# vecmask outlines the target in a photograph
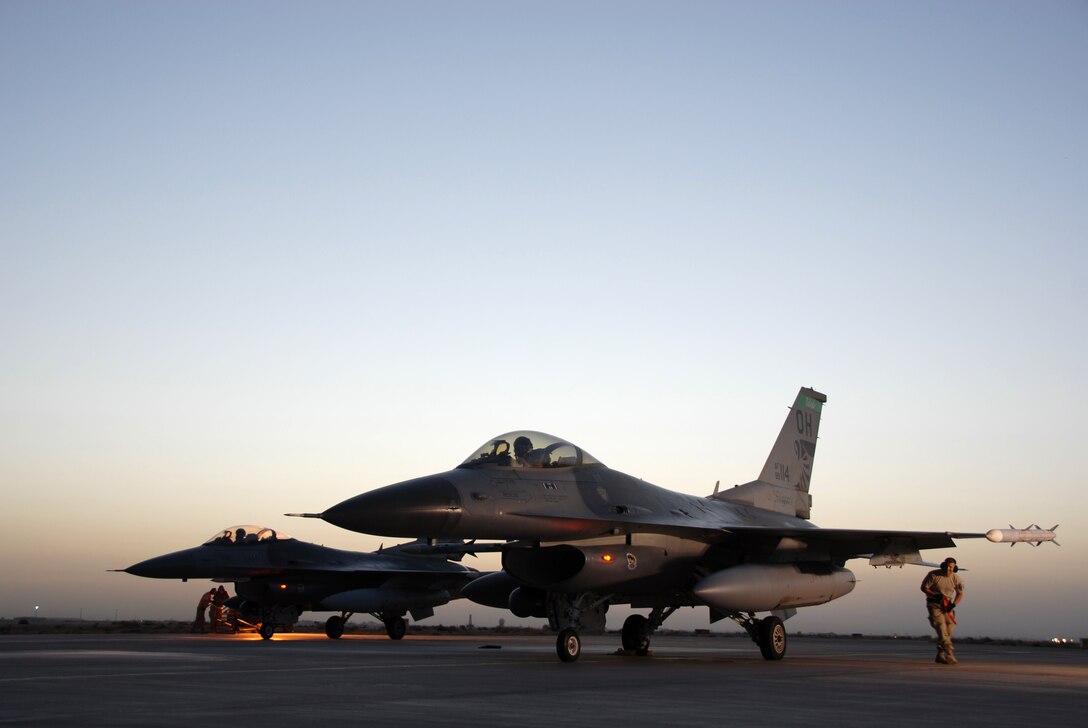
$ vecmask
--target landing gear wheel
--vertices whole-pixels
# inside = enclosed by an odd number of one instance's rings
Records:
[[[787,634],[782,620],[774,616],[770,616],[760,621],[758,626],[759,638],[758,643],[763,657],[768,660],[781,660],[785,655],[787,644]]]
[[[581,647],[580,638],[576,630],[568,628],[559,632],[556,644],[556,648],[559,659],[564,662],[574,662],[579,658]]]
[[[325,630],[326,634],[329,639],[339,639],[342,635],[344,631],[344,621],[338,616],[334,615],[329,617],[325,624]]]
[[[648,621],[644,616],[637,614],[632,614],[625,620],[621,632],[621,640],[624,651],[633,652],[640,656],[648,655],[650,639],[647,630]]]
[[[275,631],[275,627],[273,623],[269,622],[262,622],[259,629],[259,633],[263,640],[270,640]]]
[[[386,630],[389,637],[394,640],[400,640],[405,636],[407,629],[407,624],[404,618],[399,616],[385,621]]]

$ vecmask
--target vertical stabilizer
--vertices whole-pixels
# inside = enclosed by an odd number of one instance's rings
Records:
[[[806,518],[810,518],[811,502],[809,489],[822,409],[826,396],[810,388],[801,388],[757,481],[738,486],[714,495],[720,499],[745,503],[776,512]]]
[[[808,493],[822,408],[827,396],[808,388],[801,388],[758,480]]]

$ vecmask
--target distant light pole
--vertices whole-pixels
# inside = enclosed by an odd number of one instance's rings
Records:
[[[38,611],[40,607],[39,605],[35,605],[34,610],[34,615],[35,619],[36,619],[38,615]]]

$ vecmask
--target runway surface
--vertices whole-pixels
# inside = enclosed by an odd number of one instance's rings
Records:
[[[349,721],[373,726],[422,724],[439,726],[680,725],[870,726],[875,725],[1007,725],[1019,721],[1047,727],[1082,725],[1088,710],[1088,649],[963,644],[959,647],[960,666],[934,665],[932,644],[919,641],[792,637],[783,662],[765,662],[754,644],[742,638],[655,635],[652,657],[617,656],[618,636],[586,637],[578,663],[559,663],[551,636],[424,636],[411,634],[398,643],[381,636],[346,635],[337,642],[316,634],[283,634],[266,643],[252,635],[0,635],[0,725],[209,725],[302,726],[327,721]]]

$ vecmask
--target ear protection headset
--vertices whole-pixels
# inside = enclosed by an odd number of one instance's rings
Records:
[[[952,572],[958,572],[958,566],[954,558],[949,557],[944,560],[941,564],[942,569],[951,563],[952,567]]]

